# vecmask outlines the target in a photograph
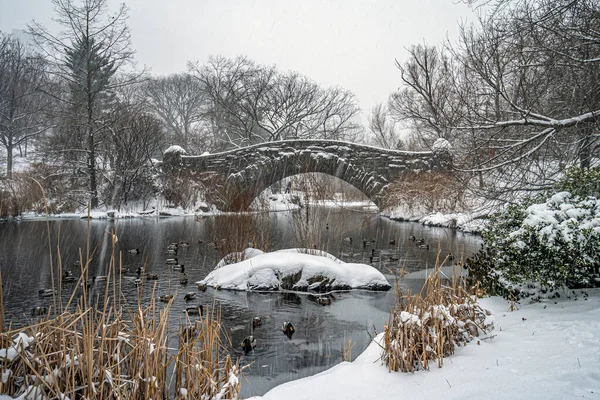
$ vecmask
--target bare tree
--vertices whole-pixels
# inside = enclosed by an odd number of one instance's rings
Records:
[[[389,116],[389,111],[385,105],[381,104],[377,104],[372,110],[369,119],[369,129],[373,136],[374,143],[378,146],[389,149],[404,149],[404,144],[397,129],[397,123]]]
[[[340,88],[323,89],[307,78],[295,72],[281,73],[273,67],[261,66],[244,57],[229,59],[221,57],[211,57],[205,66],[190,64],[190,70],[200,82],[205,91],[208,103],[206,115],[218,140],[229,146],[239,146],[286,139],[317,138],[352,140],[360,130],[354,120],[359,111],[354,95]]]
[[[35,21],[30,24],[30,31],[36,43],[44,52],[50,66],[48,71],[67,83],[70,95],[62,97],[56,96],[57,100],[65,102],[63,124],[69,126],[73,140],[73,147],[65,151],[81,154],[81,162],[85,163],[89,196],[92,208],[98,206],[97,151],[99,136],[107,130],[100,122],[102,113],[115,101],[113,93],[116,88],[136,82],[138,75],[118,79],[117,73],[132,65],[134,52],[130,49],[130,34],[126,22],[128,18],[128,9],[123,4],[114,15],[108,12],[107,0],[82,0],[81,5],[72,0],[53,0],[57,21],[65,30],[59,34],[54,34]]]
[[[161,149],[164,145],[164,136],[160,121],[155,117],[134,104],[130,104],[119,108],[110,117],[111,121],[106,124],[110,133],[109,138],[106,142],[108,163],[103,175],[107,181],[105,197],[112,207],[119,208],[123,205],[127,205],[130,200],[144,199],[148,196],[155,195],[156,183],[152,173],[155,167],[153,158],[161,153]]]
[[[396,66],[400,70],[403,87],[391,95],[388,102],[389,109],[396,120],[401,121],[419,137],[423,146],[428,147],[438,138],[443,138],[453,142],[455,133],[454,127],[461,116],[461,104],[456,101],[453,64],[449,56],[436,47],[423,45],[409,47],[409,58],[403,65],[396,60]]]
[[[42,68],[44,60],[34,53],[18,40],[0,32],[0,142],[7,152],[6,170],[7,178],[11,179],[13,170],[13,153],[16,148],[26,143],[31,138],[35,137],[44,132],[49,128],[48,120],[45,115],[49,105],[48,99],[40,89],[45,85],[46,77]]]
[[[562,164],[577,160],[584,167],[589,166],[592,153],[597,149],[600,112],[600,6],[597,2],[581,0],[568,1],[556,0],[502,2],[503,8],[496,9],[496,13],[481,21],[479,30],[464,29],[461,38],[462,61],[482,84],[481,90],[489,103],[494,104],[494,112],[472,106],[467,129],[488,131],[489,145],[494,151],[489,158],[480,162],[475,168],[482,170],[490,170],[538,157],[553,146],[561,149],[554,161]]]
[[[205,94],[204,90],[197,79],[185,73],[150,79],[144,87],[144,92],[151,110],[158,115],[164,126],[171,143],[181,145],[189,151],[194,152],[202,152],[206,150],[207,141],[204,136],[206,129],[204,122]]]

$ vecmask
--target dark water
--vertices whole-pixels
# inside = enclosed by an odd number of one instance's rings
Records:
[[[222,256],[222,251],[207,245],[228,229],[236,228],[240,222],[235,216],[197,219],[190,217],[159,218],[155,217],[123,220],[92,220],[88,226],[87,220],[50,220],[49,225],[52,253],[51,258],[48,241],[48,228],[45,221],[27,221],[0,224],[0,263],[7,320],[28,322],[33,306],[52,306],[52,298],[40,298],[37,290],[51,288],[50,260],[56,266],[58,248],[61,254],[62,268],[79,273],[79,268],[73,265],[82,250],[85,259],[88,231],[94,256],[90,266],[89,276],[102,276],[108,273],[112,248],[110,232],[117,232],[118,240],[115,251],[122,252],[123,276],[121,288],[126,300],[135,306],[140,292],[134,283],[137,268],[145,264],[147,272],[159,274],[159,281],[149,281],[150,286],[156,282],[156,296],[169,293],[177,294],[173,304],[171,319],[174,332],[185,307],[194,304],[215,305],[221,307],[224,326],[229,330],[232,344],[231,352],[240,357],[243,365],[248,365],[242,384],[242,395],[246,397],[263,394],[276,385],[322,371],[342,361],[343,343],[353,340],[352,358],[356,357],[366,348],[371,335],[382,330],[395,296],[394,290],[387,292],[356,292],[334,293],[332,305],[322,307],[306,294],[276,293],[268,294],[209,290],[199,293],[194,283],[207,275]],[[254,223],[262,242],[274,250],[318,243],[318,247],[346,261],[369,263],[374,249],[381,254],[373,263],[394,285],[395,274],[402,266],[411,271],[434,266],[438,246],[443,256],[452,251],[457,257],[467,256],[478,250],[480,241],[478,237],[447,229],[426,227],[415,223],[399,223],[380,217],[372,211],[313,208],[306,223],[306,216],[289,212],[269,214]],[[190,248],[178,250],[178,262],[184,265],[190,284],[183,286],[179,283],[180,273],[165,265],[167,244],[182,241],[190,242]],[[253,334],[258,342],[257,349],[244,356],[239,345],[248,334]],[[290,341],[280,330],[283,321],[292,321],[297,331]],[[101,297],[105,289],[105,282],[95,282],[90,289],[91,298]],[[429,250],[417,247],[409,238],[413,235],[431,245]],[[62,289],[62,297],[65,302],[72,293],[74,284],[65,284]],[[402,280],[401,285],[417,289],[422,283],[415,280]],[[252,332],[251,319],[259,315],[264,323]],[[183,299],[183,295],[190,291],[196,292],[197,300],[187,303]],[[151,287],[145,287],[142,302],[147,303],[152,293]],[[142,253],[135,255],[126,251],[138,247]],[[373,245],[364,245],[363,240],[374,241]],[[352,242],[342,240],[351,237]]]

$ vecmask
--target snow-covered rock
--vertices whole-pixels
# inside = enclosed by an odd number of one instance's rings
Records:
[[[316,254],[304,254],[302,249],[291,249],[269,253],[263,253],[254,249],[247,249],[244,260],[239,262],[225,265],[223,261],[204,279],[198,283],[222,289],[249,291],[256,290],[262,291],[289,290],[320,292],[326,292],[334,290],[362,289],[367,290],[389,290],[391,286],[381,272],[366,264],[346,263],[325,252],[320,252]],[[315,250],[305,250],[311,252]]]
[[[187,154],[187,152],[181,147],[176,145],[172,145],[164,151],[164,154],[174,153],[177,154]]]

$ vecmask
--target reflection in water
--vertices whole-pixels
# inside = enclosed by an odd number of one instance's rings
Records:
[[[299,293],[254,293],[208,290],[200,293],[193,283],[204,278],[214,267],[225,251],[240,249],[250,241],[270,251],[298,246],[298,237],[294,232],[305,213],[272,213],[248,217],[242,225],[235,217],[203,218],[149,218],[113,221],[109,220],[95,220],[90,223],[90,251],[95,253],[89,267],[89,277],[108,275],[112,245],[108,232],[115,231],[119,239],[115,249],[122,259],[121,282],[122,299],[136,308],[138,300],[147,306],[154,291],[156,297],[167,294],[175,295],[170,317],[174,333],[186,307],[203,304],[205,308],[220,307],[224,325],[231,337],[230,351],[241,359],[242,365],[248,365],[242,387],[243,397],[264,393],[278,384],[317,373],[341,361],[343,345],[350,338],[356,343],[353,349],[353,359],[365,349],[371,336],[380,331],[394,302],[394,290],[387,292],[343,292],[325,296],[331,303],[327,305],[316,296]],[[410,271],[431,268],[435,263],[438,247],[443,256],[452,251],[457,260],[478,250],[479,238],[447,229],[426,227],[412,223],[398,223],[361,210],[314,208],[310,209],[310,227],[304,231],[303,240],[309,238],[322,249],[347,262],[369,262],[372,256],[374,266],[382,271],[392,284],[402,267]],[[57,269],[60,248],[62,270],[70,270],[78,277],[81,266],[75,266],[81,248],[85,260],[88,225],[87,220],[54,220],[49,223],[52,254],[48,251],[48,235],[45,221],[30,221],[0,224],[0,267],[2,271],[4,298],[8,321],[30,321],[33,307],[53,307],[52,297],[38,297],[38,290],[52,287],[50,260]],[[178,249],[178,264],[184,264],[189,283],[185,285],[180,284],[181,272],[166,264],[168,244],[181,241],[189,242],[191,246]],[[89,293],[92,299],[102,302],[107,282],[96,280],[91,283]],[[254,335],[258,346],[245,356],[240,344],[247,335]],[[156,274],[158,279],[154,281],[144,280],[142,288],[135,285],[140,267],[147,274]],[[291,341],[281,331],[282,321],[292,321],[296,331]],[[76,283],[67,283],[60,289],[64,304],[76,288]],[[405,281],[401,284],[414,290],[420,287],[419,281]],[[191,291],[196,292],[196,299],[186,302],[183,295]],[[415,245],[417,238],[430,245],[431,251]],[[262,325],[252,328],[253,317],[262,318]],[[227,246],[208,245],[226,239]],[[128,253],[129,249],[140,248],[140,254]]]

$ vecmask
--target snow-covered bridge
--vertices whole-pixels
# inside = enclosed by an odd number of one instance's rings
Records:
[[[444,145],[436,145],[433,152],[414,152],[391,150],[346,142],[327,140],[288,140],[265,143],[215,154],[187,155],[181,147],[173,146],[165,152],[163,160],[163,171],[168,174],[181,173],[204,180],[218,178],[228,195],[217,201],[217,205],[225,209],[234,211],[246,209],[255,197],[265,189],[284,178],[298,174],[318,172],[338,177],[360,190],[376,204],[379,205],[389,183],[405,171],[422,171],[445,170],[451,168],[452,160],[449,147]]]

